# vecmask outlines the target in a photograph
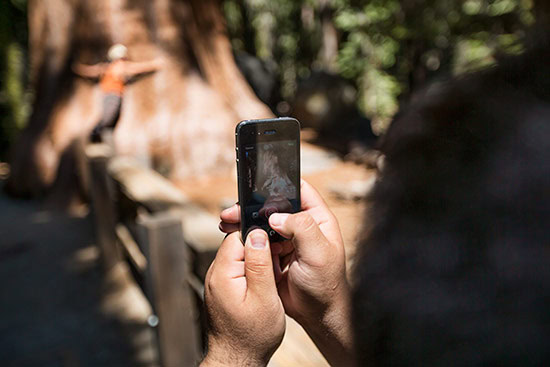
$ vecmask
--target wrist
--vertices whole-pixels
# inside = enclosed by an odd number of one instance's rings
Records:
[[[314,312],[310,312],[303,314],[300,320],[296,320],[307,330],[316,331],[317,329],[322,330],[338,325],[347,325],[351,316],[351,293],[350,288],[345,277],[330,295],[323,298],[329,300],[321,307]]]
[[[323,338],[332,339],[343,347],[351,350],[352,339],[351,324],[351,306],[348,300],[344,300],[341,302],[334,302],[317,320],[310,320],[303,325],[305,330],[313,337],[317,339]]]
[[[305,330],[326,358],[330,365],[347,366],[354,366],[353,334],[351,324],[351,303],[349,287],[346,282],[342,290],[334,298],[334,302],[328,305],[325,311],[315,319],[308,320],[302,324]]]
[[[209,352],[205,357],[203,361],[201,362],[200,367],[264,367],[268,364],[244,358],[233,358],[228,355],[212,356]]]
[[[221,341],[217,340],[211,336],[208,337],[208,351],[203,361],[201,362],[200,367],[265,367],[267,363],[258,358],[252,353],[246,350],[241,350]]]

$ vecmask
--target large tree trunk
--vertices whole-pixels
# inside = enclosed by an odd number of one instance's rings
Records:
[[[113,136],[118,153],[135,155],[171,177],[179,179],[233,169],[233,127],[240,119],[272,116],[270,110],[258,100],[235,65],[218,1],[212,0],[29,0],[31,75],[36,97],[28,127],[15,145],[12,160],[12,173],[8,186],[11,192],[20,195],[37,195],[49,190],[54,182],[65,182],[74,174],[70,164],[60,164],[60,158],[69,156],[76,140],[86,137],[98,120],[101,106],[101,93],[97,84],[77,77],[71,73],[71,64],[76,61],[87,64],[104,61],[107,50],[113,43],[124,43],[128,48],[130,61],[143,61],[163,56],[167,64],[158,72],[140,78],[126,88],[121,115]]]
[[[536,18],[535,31],[535,42],[542,43],[547,46],[550,42],[550,1],[546,0],[534,0],[533,12]]]

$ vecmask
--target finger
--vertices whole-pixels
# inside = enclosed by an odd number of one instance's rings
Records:
[[[244,282],[245,275],[244,262],[244,249],[240,237],[239,232],[235,232],[231,234],[228,234],[222,243],[208,272],[205,284],[215,283],[218,284],[223,284],[233,279],[242,278]]]
[[[301,179],[300,193],[301,197],[301,210],[303,211],[312,209],[318,207],[327,207],[326,203],[317,190],[305,180]]]
[[[282,257],[287,255],[294,251],[294,246],[292,245],[292,241],[286,240],[285,241],[279,242],[278,243],[281,247],[281,251],[279,255]]]
[[[247,298],[250,294],[254,294],[263,297],[276,293],[276,289],[272,258],[267,233],[259,228],[250,232],[247,238],[244,249],[245,255],[245,273],[247,284]]]
[[[283,273],[287,267],[295,258],[293,253],[291,253],[285,256],[281,257],[280,258],[280,268]]]
[[[288,276],[288,272],[284,272],[281,276],[281,280],[277,283],[277,290],[284,307],[286,313],[288,314],[290,308],[287,302],[291,302],[292,298],[290,295],[289,288]]]
[[[230,223],[235,224],[240,223],[240,206],[237,204],[234,205],[224,210],[220,213],[220,218],[222,222]]]
[[[330,210],[324,200],[316,189],[304,180],[302,178],[301,183],[301,199],[302,211],[307,211],[312,216],[324,235],[325,235],[331,243],[342,243],[342,238],[338,223],[335,216]]]
[[[294,246],[297,258],[300,262],[304,261],[310,265],[316,265],[323,266],[325,258],[325,250],[329,244],[328,241],[321,231],[318,225],[308,212],[300,212],[295,214],[275,213],[269,218],[269,225],[282,236],[291,240]]]
[[[275,255],[279,255],[283,251],[283,247],[281,243],[277,242],[275,243],[270,243],[271,251],[272,254]]]
[[[215,260],[217,267],[226,267],[230,264],[235,262],[244,261],[244,251],[242,243],[240,237],[240,232],[234,232],[226,236],[219,248]]]
[[[225,222],[220,222],[219,227],[220,231],[221,231],[225,233],[232,233],[240,230],[240,225],[238,224],[229,223]]]

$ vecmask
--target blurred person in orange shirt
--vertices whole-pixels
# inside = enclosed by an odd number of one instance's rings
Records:
[[[158,58],[150,61],[140,62],[127,61],[127,48],[121,44],[115,44],[108,50],[108,62],[92,65],[88,65],[77,63],[73,66],[73,71],[81,77],[85,78],[98,79],[101,90],[103,94],[103,106],[100,120],[95,125],[90,137],[92,141],[97,142],[101,140],[101,134],[102,130],[109,127],[114,128],[119,118],[125,87],[132,77],[142,74],[151,73],[156,71],[161,68],[164,62],[163,58]]]

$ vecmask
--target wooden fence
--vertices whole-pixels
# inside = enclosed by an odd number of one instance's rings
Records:
[[[217,219],[189,201],[184,194],[162,176],[131,158],[114,155],[109,143],[87,144],[83,150],[83,168],[80,175],[90,198],[95,219],[97,239],[104,265],[107,271],[122,261],[128,262],[135,280],[140,286],[152,307],[154,314],[149,317],[150,326],[156,326],[159,352],[161,363],[164,367],[181,366],[195,366],[200,359],[204,348],[204,316],[202,310],[204,276],[223,237],[217,229]]]

